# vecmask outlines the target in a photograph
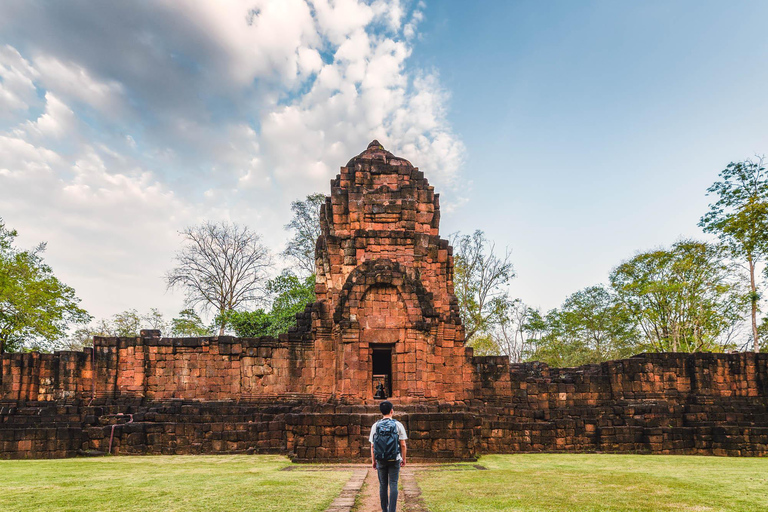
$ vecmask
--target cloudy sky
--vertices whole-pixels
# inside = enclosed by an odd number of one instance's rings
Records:
[[[339,167],[375,138],[421,168],[443,197],[443,233],[484,229],[499,247],[511,247],[518,275],[511,292],[533,305],[551,309],[576,289],[606,280],[609,270],[637,250],[673,243],[679,236],[702,236],[695,224],[706,208],[705,189],[729,161],[768,151],[767,118],[768,39],[763,36],[768,2],[521,2],[301,0],[209,1],[66,1],[6,0],[0,4],[0,217],[19,232],[22,247],[48,241],[47,260],[61,279],[75,288],[89,312],[100,318],[130,308],[158,307],[170,316],[182,308],[182,294],[166,292],[162,278],[180,242],[177,230],[204,220],[230,220],[250,225],[279,253],[286,240],[290,201],[317,191],[326,192]]]

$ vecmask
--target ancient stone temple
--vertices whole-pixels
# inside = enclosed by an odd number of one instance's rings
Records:
[[[0,458],[65,457],[81,454],[206,453],[282,452],[297,460],[356,460],[368,456],[367,432],[377,417],[377,402],[389,396],[410,435],[409,452],[415,459],[471,459],[480,454],[531,451],[592,451],[742,455],[768,455],[768,354],[642,354],[629,359],[575,368],[550,368],[540,363],[510,364],[506,357],[476,357],[466,345],[453,286],[452,248],[439,235],[440,210],[438,196],[418,169],[374,143],[349,161],[334,180],[321,213],[322,234],[316,244],[316,301],[298,315],[296,328],[278,338],[165,338],[155,331],[143,331],[139,338],[94,338],[93,347],[80,352],[2,354],[0,370]]]
[[[464,336],[452,285],[453,267],[448,242],[440,238],[438,230],[440,216],[438,196],[421,173],[408,162],[389,153],[374,140],[364,152],[351,160],[331,184],[331,193],[321,211],[322,234],[317,243],[317,313],[313,320],[317,354],[327,359],[315,369],[313,393],[330,392],[339,399],[358,402],[372,399],[379,382],[387,394],[403,402],[423,399],[453,401],[468,398],[471,391],[465,384],[472,381],[473,367],[463,342]]]

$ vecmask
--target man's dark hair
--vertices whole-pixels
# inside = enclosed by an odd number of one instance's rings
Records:
[[[393,408],[393,404],[388,401],[384,401],[380,403],[380,410],[383,415],[387,415],[391,412]]]

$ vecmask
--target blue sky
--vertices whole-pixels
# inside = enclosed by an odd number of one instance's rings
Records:
[[[705,191],[728,162],[765,152],[768,147],[767,117],[768,41],[761,26],[768,15],[768,4],[761,2],[561,2],[434,2],[428,5],[415,58],[421,65],[439,68],[442,85],[451,92],[448,119],[467,148],[463,176],[473,183],[466,206],[443,222],[444,230],[484,229],[499,245],[512,247],[518,277],[512,285],[513,294],[544,308],[556,307],[570,292],[606,280],[611,268],[638,251],[669,244],[681,236],[704,237],[696,225],[709,203]]]
[[[242,0],[225,3],[168,1],[75,3],[11,0],[0,5],[0,217],[20,231],[23,246],[48,240],[47,259],[61,278],[76,289],[87,309],[100,318],[130,308],[158,307],[170,316],[181,308],[182,296],[164,291],[162,278],[180,241],[176,231],[202,220],[232,220],[253,226],[278,253],[285,241],[290,201],[316,191],[326,192],[338,168],[375,138],[422,169],[443,198],[442,234],[483,229],[499,248],[510,247],[518,275],[510,291],[534,307],[553,308],[575,290],[607,280],[610,269],[638,251],[669,244],[683,236],[702,237],[696,224],[709,202],[704,192],[727,162],[766,152],[768,41],[764,33],[768,2],[530,2],[299,0]]]

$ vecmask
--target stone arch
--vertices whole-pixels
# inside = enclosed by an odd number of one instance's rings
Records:
[[[390,284],[382,284],[370,285],[364,293],[357,308],[350,306],[350,315],[355,312],[357,322],[361,330],[371,329],[375,330],[386,329],[397,329],[409,327],[409,320],[405,301],[396,287]]]
[[[379,259],[364,262],[354,269],[347,278],[342,288],[334,315],[334,321],[344,327],[351,327],[353,323],[358,323],[350,319],[350,304],[359,305],[364,296],[372,286],[388,285],[396,289],[405,306],[408,320],[406,327],[410,327],[422,330],[428,330],[437,319],[432,303],[432,294],[427,292],[417,275],[412,275],[401,265],[388,259]]]

